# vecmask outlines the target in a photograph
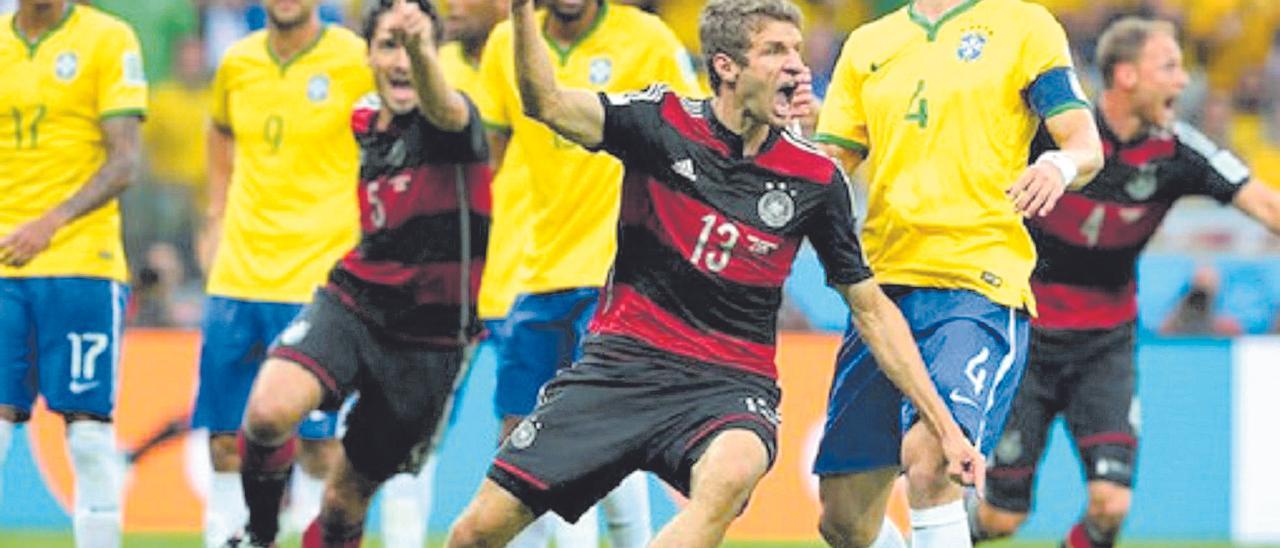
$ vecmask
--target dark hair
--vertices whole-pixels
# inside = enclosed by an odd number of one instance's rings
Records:
[[[367,43],[371,45],[374,34],[380,17],[391,10],[395,4],[395,0],[378,0],[378,2],[366,12],[363,27],[363,35]],[[431,19],[433,28],[433,41],[438,46],[442,43],[444,30],[442,19],[432,0],[405,0],[419,6],[426,15]]]
[[[1134,16],[1126,16],[1110,24],[1099,38],[1096,54],[1096,60],[1102,74],[1105,86],[1109,89],[1114,83],[1114,70],[1117,65],[1124,63],[1136,63],[1141,56],[1142,51],[1151,36],[1157,34],[1166,34],[1177,40],[1177,29],[1171,22]]]
[[[699,31],[703,55],[708,71],[709,82],[714,94],[718,94],[721,78],[714,67],[713,56],[722,52],[741,65],[747,65],[747,53],[751,46],[752,35],[762,27],[766,20],[774,20],[792,23],[798,27],[802,26],[803,18],[798,8],[790,0],[712,0],[704,6],[700,17]]]

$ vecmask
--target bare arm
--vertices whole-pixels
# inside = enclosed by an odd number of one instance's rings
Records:
[[[13,232],[0,239],[0,263],[15,267],[22,266],[47,248],[55,233],[70,222],[102,207],[121,194],[137,178],[141,165],[140,118],[133,116],[110,117],[100,123],[105,142],[107,160],[88,182],[70,197],[38,218],[20,226]]]
[[[817,146],[827,155],[839,162],[847,174],[852,174],[863,161],[863,157],[855,151],[831,144],[819,143]]]
[[[1027,167],[1013,186],[1006,191],[1018,212],[1027,217],[1048,215],[1066,190],[1080,190],[1102,169],[1104,161],[1099,133],[1092,112],[1084,107],[1063,112],[1045,120],[1045,125],[1060,149],[1044,153],[1031,165]],[[1064,177],[1072,179],[1067,182]]]
[[[432,21],[417,5],[402,0],[397,3],[393,15],[392,31],[406,49],[410,62],[411,75],[418,98],[419,110],[432,125],[444,131],[457,132],[465,128],[469,122],[470,112],[465,100],[460,93],[448,84],[438,61]]]
[[[872,278],[855,284],[836,287],[849,306],[859,334],[866,343],[884,374],[917,407],[921,419],[940,440],[947,459],[949,474],[963,483],[976,485],[981,488],[985,475],[983,456],[973,446],[953,418],[939,395],[926,369],[908,325],[900,310],[885,294]]]
[[[1280,234],[1280,193],[1254,178],[1244,183],[1233,199],[1233,205],[1267,227],[1273,233]]]
[[[553,67],[538,32],[531,0],[514,0],[511,7],[514,36],[515,64],[517,79],[523,110],[526,115],[547,125],[566,138],[587,147],[596,147],[603,139],[605,110],[594,93],[581,89],[561,88],[555,80]]]
[[[197,245],[197,259],[203,269],[208,273],[218,246],[234,162],[234,137],[230,129],[211,124],[207,133],[207,168],[208,172],[207,207],[205,219]]]
[[[1103,167],[1104,159],[1099,131],[1091,111],[1083,107],[1063,112],[1046,120],[1045,125],[1055,142],[1059,144],[1059,150],[1070,158],[1078,168],[1078,174],[1073,180],[1066,182],[1068,190],[1079,190],[1089,183]]]
[[[508,144],[510,140],[510,134],[499,130],[493,130],[491,129],[486,131],[490,152],[490,167],[495,174],[500,170],[503,164]]]

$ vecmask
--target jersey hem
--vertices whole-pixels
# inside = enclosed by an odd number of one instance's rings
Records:
[[[105,120],[113,118],[129,116],[136,116],[142,118],[146,118],[146,109],[140,108],[124,108],[120,109],[109,110],[100,114],[99,120]]]
[[[1018,295],[1009,295],[1012,291],[1007,291],[994,292],[988,287],[972,283],[946,283],[952,279],[944,280],[909,274],[886,274],[876,271],[875,278],[879,285],[898,285],[929,288],[967,290],[977,293],[997,304],[1027,311],[1033,318],[1037,314],[1034,298],[1028,285],[1017,290]]]

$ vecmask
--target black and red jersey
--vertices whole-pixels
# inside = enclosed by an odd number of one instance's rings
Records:
[[[1169,131],[1152,131],[1129,142],[1121,142],[1106,125],[1102,114],[1097,115],[1105,158],[1104,170],[1080,192],[1066,193],[1049,216],[1029,220],[1027,226],[1037,246],[1038,261],[1031,280],[1039,311],[1035,326],[1053,329],[1091,329],[1112,327],[1134,320],[1137,315],[1135,275],[1137,258],[1177,199],[1187,195],[1206,195],[1228,204],[1250,175],[1247,168],[1234,154],[1220,147],[1192,126],[1179,122]],[[1043,151],[1058,148],[1043,126],[1033,144],[1031,158],[1037,158]]]
[[[853,284],[872,276],[855,233],[851,199],[844,174],[811,144],[787,130],[772,130],[757,155],[744,158],[742,139],[715,120],[710,101],[683,99],[659,85],[641,92],[600,96],[606,112],[602,148],[621,159],[625,166],[620,212],[618,247],[612,272],[589,331],[594,335],[587,344],[630,345],[679,363],[712,362],[776,379],[774,363],[777,313],[782,299],[782,287],[803,238],[809,238],[826,269],[830,284]]]
[[[361,162],[358,192],[362,233],[360,241],[331,271],[326,290],[338,296],[347,306],[391,337],[402,340],[454,346],[478,331],[475,308],[490,224],[490,170],[487,163],[488,150],[481,118],[469,101],[470,125],[458,132],[447,132],[434,127],[417,111],[395,116],[385,131],[377,128],[379,105],[375,98],[367,98],[353,111],[353,129],[360,147]]]

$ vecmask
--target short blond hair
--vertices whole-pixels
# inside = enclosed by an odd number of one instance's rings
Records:
[[[1110,89],[1114,82],[1114,68],[1121,63],[1136,63],[1140,57],[1143,49],[1152,35],[1164,34],[1177,39],[1177,31],[1175,25],[1169,21],[1133,16],[1126,16],[1110,24],[1099,38],[1096,54],[1096,63],[1101,71],[1105,86]]]

